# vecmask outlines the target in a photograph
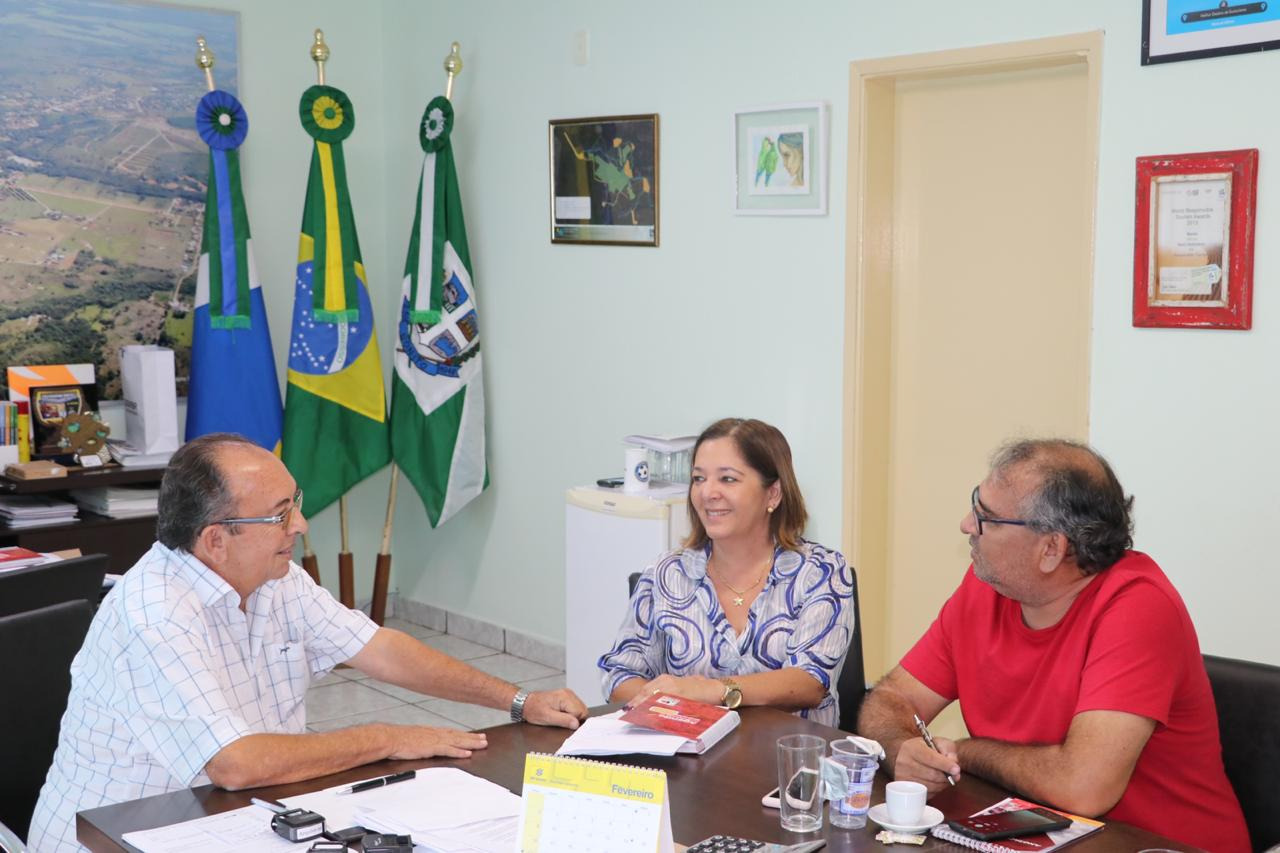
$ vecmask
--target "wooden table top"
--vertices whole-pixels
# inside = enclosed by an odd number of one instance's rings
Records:
[[[679,844],[691,844],[716,833],[790,844],[813,837],[782,831],[777,811],[760,805],[761,797],[777,785],[775,755],[776,738],[793,733],[814,734],[833,741],[844,733],[768,708],[741,709],[742,724],[706,754],[670,757],[624,756],[618,761],[667,771],[674,839]],[[526,752],[554,752],[568,735],[567,730],[514,723],[486,730],[488,747],[469,758],[379,762],[310,781],[237,792],[204,786],[84,811],[77,815],[77,839],[96,853],[136,850],[122,841],[123,833],[164,826],[248,805],[252,796],[274,800],[349,782],[406,770],[438,766],[455,766],[520,793]],[[1111,821],[1105,828],[1071,845],[1072,852],[1094,853],[1162,848],[1190,851],[1195,849],[1128,825]],[[975,777],[963,777],[957,786],[929,800],[949,818],[970,815],[1002,799],[1007,793]],[[865,829],[843,830],[823,822],[828,851],[884,850],[873,838],[879,828],[871,821]],[[883,802],[883,787],[889,780],[883,772],[877,776],[872,803]],[[932,838],[916,850],[964,849]]]

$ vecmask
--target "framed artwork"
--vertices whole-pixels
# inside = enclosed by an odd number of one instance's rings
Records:
[[[825,103],[808,102],[744,109],[733,113],[731,130],[734,176],[734,212],[740,215],[821,215],[826,213],[827,118]]]
[[[1251,311],[1258,149],[1137,158],[1133,325],[1141,327],[1190,327],[1236,329],[1251,329]]]
[[[659,122],[657,114],[551,120],[549,124],[549,150],[551,243],[658,246],[659,234]]]
[[[1145,65],[1275,49],[1280,46],[1280,5],[1272,2],[1247,2],[1243,0],[1143,0],[1143,14],[1141,62]]]
[[[185,397],[190,361],[193,307],[209,161],[208,149],[195,130],[195,109],[207,86],[193,62],[196,36],[204,35],[216,56],[216,84],[237,93],[239,13],[123,0],[41,0],[0,0],[6,47],[0,55],[0,215],[0,364],[90,363],[98,366],[96,379],[100,400],[121,399],[120,350],[126,344],[159,344],[174,348],[178,393]]]

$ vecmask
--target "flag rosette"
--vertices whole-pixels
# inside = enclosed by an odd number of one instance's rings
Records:
[[[354,109],[346,94],[337,88],[323,85],[315,85],[307,89],[302,95],[299,108],[301,123],[308,134],[317,141],[330,144],[340,143],[353,133],[355,122]]]
[[[233,95],[221,90],[213,90],[206,94],[198,104],[196,112],[196,128],[203,141],[212,149],[226,151],[238,148],[246,138],[248,131],[248,123],[247,114],[239,101]]]
[[[424,152],[438,152],[448,144],[453,122],[453,109],[449,100],[442,96],[437,96],[428,103],[421,120],[419,131],[419,140]]]

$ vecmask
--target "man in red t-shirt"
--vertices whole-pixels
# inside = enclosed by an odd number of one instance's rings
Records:
[[[864,701],[858,731],[883,743],[895,778],[920,781],[936,793],[965,769],[1036,801],[1077,814],[1122,821],[1213,851],[1249,851],[1249,840],[1241,810],[1223,768],[1216,710],[1193,626],[1183,602],[1159,567],[1146,555],[1132,550],[1130,504],[1108,463],[1086,446],[1059,440],[1013,442],[997,453],[990,474],[975,490],[960,529],[970,537],[972,565],[928,631]],[[937,753],[916,734],[913,713],[928,722],[957,698],[971,736],[955,742],[937,737]]]

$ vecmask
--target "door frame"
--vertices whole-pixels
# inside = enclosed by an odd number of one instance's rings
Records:
[[[895,89],[898,82],[943,79],[1084,64],[1087,70],[1086,126],[1082,136],[1092,149],[1086,160],[1092,171],[1090,202],[1085,209],[1090,297],[1095,259],[1100,85],[1103,33],[1096,31],[1056,37],[944,51],[855,61],[850,67],[847,199],[843,438],[843,539],[858,573],[866,673],[874,681],[895,663],[888,660],[888,518],[891,374],[894,198]]]

